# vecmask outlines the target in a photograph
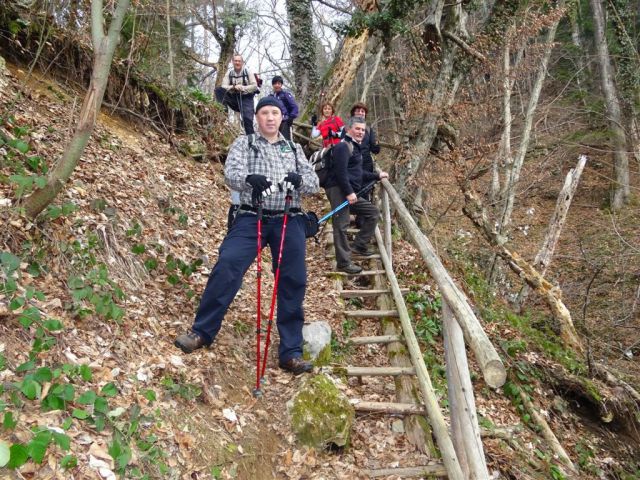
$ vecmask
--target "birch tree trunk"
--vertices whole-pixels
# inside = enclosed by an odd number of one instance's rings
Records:
[[[516,156],[511,164],[507,164],[503,186],[502,198],[504,199],[504,205],[502,213],[498,221],[498,232],[503,235],[509,226],[513,210],[517,187],[521,171],[529,144],[534,115],[538,104],[540,95],[544,81],[547,75],[547,68],[551,54],[556,33],[560,18],[560,17],[549,27],[545,40],[546,47],[543,56],[536,78],[527,107],[522,135],[518,150]],[[564,4],[564,0],[560,0],[558,4],[558,8],[562,8]]]
[[[593,17],[597,60],[600,69],[601,83],[607,108],[609,125],[612,137],[612,145],[614,152],[614,180],[612,185],[610,202],[612,210],[618,210],[629,201],[630,190],[629,179],[629,171],[626,140],[626,136],[622,126],[623,122],[619,99],[615,84],[608,46],[605,34],[606,24],[601,0],[590,0]]]
[[[291,39],[290,45],[293,70],[295,77],[295,92],[299,103],[305,103],[309,97],[311,92],[319,80],[317,69],[316,52],[317,44],[313,29],[313,18],[311,6],[311,0],[286,0]]]
[[[28,217],[34,218],[53,201],[73,173],[93,131],[99,113],[107,83],[115,49],[119,41],[119,35],[126,12],[130,4],[130,0],[118,0],[106,36],[104,31],[103,0],[91,0],[91,28],[94,53],[93,69],[90,82],[79,116],[77,127],[62,156],[47,176],[47,184],[42,188],[34,191],[30,196],[26,198],[23,206]]]

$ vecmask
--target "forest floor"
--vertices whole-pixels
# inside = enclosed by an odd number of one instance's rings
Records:
[[[15,399],[4,386],[0,398],[4,419],[0,441],[29,444],[35,427],[63,427],[70,440],[69,453],[51,443],[42,463],[27,462],[18,470],[0,469],[1,478],[113,478],[116,471],[124,478],[229,478],[362,479],[361,469],[424,464],[433,461],[392,430],[392,420],[374,416],[357,421],[349,448],[336,452],[320,452],[298,445],[291,431],[286,405],[304,380],[279,370],[274,356],[269,361],[263,398],[253,398],[255,350],[254,336],[255,276],[248,272],[213,347],[185,356],[173,346],[174,337],[189,328],[225,231],[229,196],[219,164],[198,163],[177,154],[151,129],[129,124],[103,110],[86,152],[58,204],[74,203],[77,210],[57,217],[53,212],[35,225],[16,217],[2,234],[2,249],[25,255],[20,266],[20,292],[38,291],[29,301],[46,318],[62,320],[64,330],[52,334],[55,340],[49,350],[35,354],[35,367],[51,368],[54,377],[44,379],[35,401]],[[0,96],[0,113],[6,130],[28,143],[28,154],[51,160],[59,157],[72,132],[79,102],[77,93],[47,78],[27,77],[23,69],[10,65],[9,84]],[[579,417],[561,397],[531,376],[530,391],[585,478],[625,478],[621,472],[632,472],[634,446],[594,419]],[[495,392],[474,374],[476,400],[483,427],[521,427],[509,441],[491,436],[485,439],[487,461],[494,478],[550,478],[549,467],[558,464],[501,388]],[[305,303],[306,321],[329,320],[339,340],[345,328],[341,305],[325,272],[330,271],[325,245],[308,242],[308,288]],[[27,306],[17,306],[0,296],[0,351],[8,367],[0,372],[3,385],[26,384],[18,366],[28,364],[35,328],[24,328],[19,321]],[[434,286],[418,253],[403,239],[394,242],[394,265],[402,282],[422,298],[433,298]],[[519,356],[504,356],[511,366],[545,361],[538,352],[519,346],[521,333],[502,318],[493,318],[485,324],[492,340]],[[61,409],[45,410],[37,400],[67,381],[80,396]],[[6,178],[13,162],[25,158],[3,146],[6,161],[0,167],[0,199],[5,207],[14,195]],[[95,395],[108,401],[107,429],[99,428]],[[441,340],[428,346],[437,360],[431,374],[442,378]],[[60,459],[70,453],[77,458],[77,466],[63,471]],[[77,293],[86,287],[104,299],[100,305]],[[325,211],[323,195],[319,194],[308,203],[316,211]],[[462,269],[453,269],[466,289],[473,287]],[[90,365],[91,376],[71,371],[73,365]],[[357,366],[359,352],[346,351],[343,358]],[[467,248],[454,238],[440,249]],[[388,396],[388,385],[372,382],[371,387]],[[268,273],[263,292],[270,292],[272,279]],[[346,383],[342,388],[348,394],[354,385]],[[123,299],[118,298],[116,286],[123,290]],[[271,352],[277,351],[277,336]]]

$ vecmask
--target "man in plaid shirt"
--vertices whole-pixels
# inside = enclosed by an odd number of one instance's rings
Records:
[[[283,250],[277,302],[277,325],[280,338],[279,353],[279,368],[298,374],[312,370],[312,365],[302,359],[302,329],[304,321],[303,302],[306,288],[305,231],[300,199],[301,195],[309,195],[319,191],[318,178],[305,156],[300,145],[294,144],[296,153],[289,142],[278,131],[282,120],[282,104],[275,97],[265,97],[258,102],[256,113],[259,132],[255,137],[241,136],[232,143],[225,165],[225,181],[230,188],[240,192],[241,206],[230,230],[220,246],[218,260],[211,273],[191,331],[177,338],[174,344],[187,354],[212,343],[220,328],[225,314],[241,285],[243,276],[256,258],[257,230],[256,200],[261,198],[263,207],[262,236],[263,246],[269,245],[275,269],[279,251],[286,193],[278,189],[277,184],[289,185],[293,190],[290,213]]]

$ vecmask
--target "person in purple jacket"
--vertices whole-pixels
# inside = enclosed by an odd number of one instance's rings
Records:
[[[294,97],[289,91],[284,90],[283,85],[283,76],[276,75],[272,79],[273,94],[271,95],[278,99],[284,107],[283,112],[283,119],[280,127],[280,131],[287,140],[291,140],[291,130],[294,119],[298,117],[299,109]]]

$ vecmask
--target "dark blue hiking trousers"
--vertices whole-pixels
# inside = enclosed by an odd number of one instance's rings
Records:
[[[255,259],[257,252],[257,216],[253,214],[238,214],[231,229],[220,246],[218,260],[212,271],[202,297],[192,330],[205,339],[207,343],[212,343],[220,329],[224,315],[240,287],[244,275]],[[299,215],[289,216],[282,259],[277,299],[277,326],[280,338],[279,353],[280,363],[302,356],[302,329],[304,321],[303,304],[306,287],[305,238],[303,217]],[[277,265],[283,217],[263,217],[262,245],[270,247],[274,272]],[[263,312],[268,313],[271,300],[271,291],[267,292],[263,289]],[[256,322],[254,313],[251,321]]]
[[[255,133],[253,125],[254,113],[254,94],[248,94],[232,93],[221,87],[217,87],[214,92],[218,102],[241,114],[244,130],[247,135]]]

